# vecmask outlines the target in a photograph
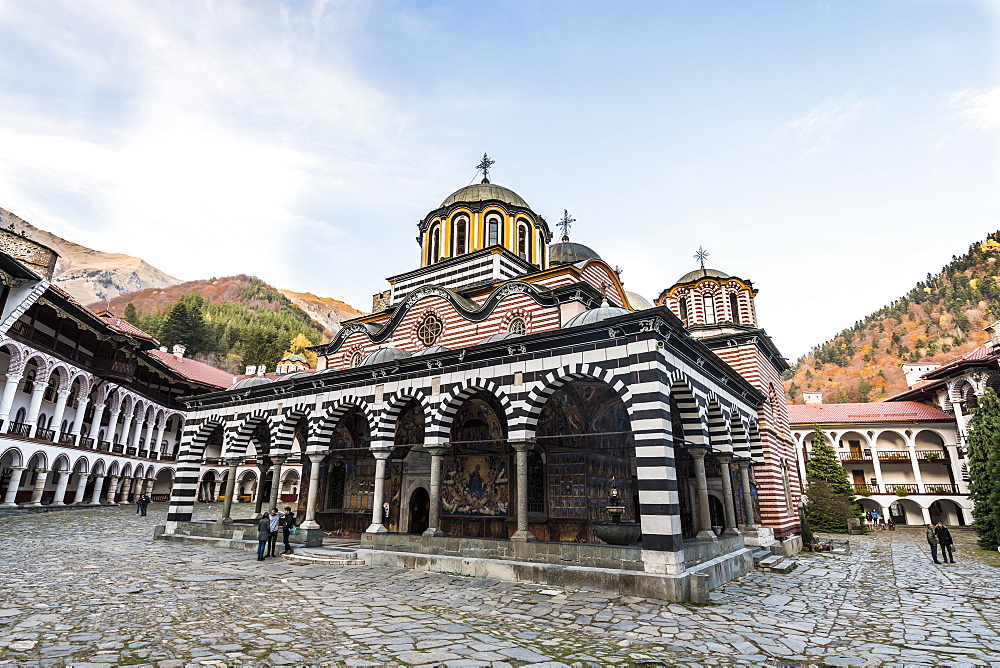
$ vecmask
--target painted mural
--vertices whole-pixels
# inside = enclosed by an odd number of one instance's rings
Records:
[[[510,498],[509,457],[500,455],[469,455],[445,459],[443,463],[442,480],[442,511],[443,515],[460,516],[506,517],[509,513]]]

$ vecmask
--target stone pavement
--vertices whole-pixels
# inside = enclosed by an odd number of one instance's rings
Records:
[[[712,605],[698,607],[598,593],[360,566],[295,565],[279,560],[257,563],[254,554],[151,540],[153,526],[164,520],[165,504],[155,504],[145,519],[129,508],[41,514],[0,519],[0,550],[5,562],[0,577],[0,664],[144,664],[170,668],[193,664],[473,665],[580,664],[713,665],[1000,665],[1000,569],[968,561],[962,541],[972,541],[969,534],[959,534],[958,565],[934,566],[919,535],[900,531],[852,538],[853,556],[802,555],[799,568],[788,575],[753,573],[714,592]],[[215,517],[219,508],[198,505],[195,516]]]

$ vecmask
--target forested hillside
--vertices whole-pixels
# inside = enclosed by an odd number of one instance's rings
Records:
[[[150,289],[119,296],[109,302],[92,305],[96,310],[110,305],[110,311],[155,336],[163,345],[171,346],[179,342],[187,347],[186,355],[235,374],[242,374],[246,365],[266,364],[271,371],[284,352],[295,352],[313,358],[303,347],[323,342],[324,328],[274,288],[254,277],[241,275],[189,282],[163,289]]]
[[[984,242],[972,244],[966,254],[955,258],[937,274],[929,274],[902,298],[859,321],[831,340],[819,345],[798,361],[790,372],[786,372],[785,388],[792,403],[802,403],[802,392],[822,391],[825,402],[863,402],[880,400],[906,390],[906,382],[899,365],[908,362],[944,362],[980,346],[986,339],[985,326],[1000,319],[1000,232],[994,232]]]

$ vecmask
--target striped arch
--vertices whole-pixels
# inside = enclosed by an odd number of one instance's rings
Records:
[[[266,426],[271,441],[268,445],[270,451],[274,444],[274,426],[268,412],[264,410],[256,410],[235,429],[235,431],[228,440],[228,448],[224,442],[223,456],[245,456],[253,434],[262,424]]]
[[[759,431],[758,421],[750,420],[747,426],[747,430],[750,452],[750,456],[753,464],[764,464],[765,460],[764,453]]]
[[[222,417],[215,415],[207,418],[199,424],[186,427],[183,436],[177,459],[177,464],[167,516],[168,526],[173,523],[191,520],[193,505],[196,499],[201,465],[207,443],[214,433],[221,428],[224,434],[224,450],[227,421]]]
[[[9,466],[24,466],[24,459],[20,450],[15,447],[9,447],[0,454],[0,462],[10,454],[10,462]]]
[[[66,364],[60,361],[56,361],[51,366],[49,373],[49,380],[51,380],[52,374],[58,372],[59,383],[56,388],[58,390],[66,390],[70,388],[73,376],[73,370],[69,368]]]
[[[26,368],[28,363],[33,360],[36,362],[37,370],[34,381],[39,382],[47,383],[53,365],[52,360],[40,352],[26,349],[23,369]]]
[[[734,411],[730,419],[730,432],[732,435],[732,443],[734,456],[741,459],[745,459],[750,457],[749,438],[745,423],[739,413]]]
[[[377,422],[371,410],[365,401],[352,395],[345,395],[329,408],[318,418],[314,418],[314,423],[309,425],[309,438],[307,442],[307,453],[323,453],[327,451],[337,425],[344,416],[353,409],[357,409],[363,413],[368,421],[370,433],[375,434]]]
[[[0,346],[7,349],[10,357],[8,369],[4,370],[4,373],[15,374],[23,374],[27,359],[27,350],[23,345],[9,338],[4,337],[0,339]]]
[[[383,444],[393,444],[395,437],[396,423],[401,414],[402,410],[410,401],[415,400],[420,404],[424,412],[425,426],[429,424],[432,416],[432,408],[428,399],[421,391],[411,388],[402,388],[389,399],[381,413],[377,431],[374,435],[373,440]]]
[[[105,475],[106,469],[106,463],[104,459],[99,459],[93,464],[92,471],[93,475],[98,476]]]
[[[295,429],[299,422],[304,419],[310,421],[316,404],[300,403],[286,410],[280,421],[274,429],[273,441],[270,452],[279,454],[284,453],[290,453],[292,449]]]
[[[74,461],[72,469],[73,472],[79,474],[90,474],[90,463],[86,456],[80,456]]]
[[[709,440],[712,450],[719,453],[733,453],[733,448],[732,439],[729,432],[728,425],[728,421],[717,401],[714,398],[709,401],[707,415],[707,421]]]
[[[510,429],[515,418],[512,403],[504,391],[492,381],[477,378],[466,380],[451,391],[440,403],[425,431],[425,442],[429,444],[440,444],[447,443],[450,439],[450,433],[453,420],[463,402],[477,392],[482,391],[489,393],[494,396],[502,408],[510,437]]]
[[[683,426],[683,441],[687,447],[705,447],[709,446],[708,434],[701,416],[698,403],[693,392],[685,379],[676,373],[670,387],[670,394],[680,414],[680,420]]]
[[[112,393],[113,392],[118,389],[118,386],[112,383],[102,383],[95,389],[91,388],[95,395],[90,399],[95,406],[107,404],[108,409],[112,408],[109,401]]]
[[[531,390],[525,400],[523,409],[509,429],[510,438],[519,440],[533,437],[543,407],[552,395],[563,386],[572,381],[579,380],[599,380],[611,386],[631,413],[632,403],[632,394],[629,388],[610,371],[590,364],[580,364],[561,368],[546,374],[540,385]]]
[[[133,468],[131,462],[128,462],[122,467],[120,476],[123,478],[131,478],[132,476]]]

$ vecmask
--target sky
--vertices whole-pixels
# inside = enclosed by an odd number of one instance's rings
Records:
[[[455,190],[471,182],[484,151],[496,160],[490,180],[515,190],[553,226],[566,208],[576,220],[570,235],[622,269],[626,288],[652,299],[698,263],[691,257],[701,245],[711,254],[706,265],[754,281],[759,321],[791,361],[903,293],[1000,225],[1000,1],[909,0],[562,2],[247,1],[0,0],[0,205],[41,228],[92,248],[135,255],[183,281],[247,272],[281,288],[335,297],[367,311],[388,277],[419,266],[416,223]]]

